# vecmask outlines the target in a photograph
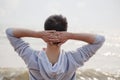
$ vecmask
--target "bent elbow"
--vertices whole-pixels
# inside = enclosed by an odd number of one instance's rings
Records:
[[[105,37],[101,35],[97,35],[96,38],[95,44],[96,43],[104,43],[105,41]]]
[[[7,28],[5,31],[7,35],[13,36],[12,35],[12,28]]]

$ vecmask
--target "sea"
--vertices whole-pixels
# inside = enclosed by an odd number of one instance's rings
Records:
[[[84,32],[98,34],[105,36],[106,40],[103,46],[98,50],[94,56],[89,59],[89,61],[85,62],[83,67],[81,67],[76,71],[77,75],[76,76],[77,80],[120,80],[120,38],[119,33],[120,35],[120,30],[116,29],[105,29],[107,30],[95,28],[89,29],[90,28],[85,29],[81,28],[79,29],[78,27],[76,28],[69,29],[69,31],[74,32]],[[8,27],[8,26],[10,27],[13,25],[0,25],[0,80],[28,80],[28,71],[24,62],[23,61],[14,50],[10,44],[6,36],[5,31]],[[41,49],[46,47],[46,43],[42,40],[41,39],[29,38],[24,38],[25,41],[29,43],[34,49],[41,50]],[[85,42],[79,41],[70,40],[68,41],[62,45],[62,49],[66,50],[74,50],[79,47],[86,44]],[[32,27],[28,27],[26,28],[37,30],[40,28],[38,27],[34,27],[30,26]]]

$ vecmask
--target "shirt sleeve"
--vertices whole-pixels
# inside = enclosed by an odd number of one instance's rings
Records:
[[[8,39],[13,47],[14,49],[24,61],[26,65],[27,64],[28,66],[30,59],[30,57],[33,56],[36,51],[31,48],[28,43],[27,43],[23,40],[20,38],[16,38],[13,34],[13,29],[12,28],[8,28],[6,31],[6,32]]]
[[[83,65],[85,61],[86,62],[88,59],[89,61],[89,58],[93,56],[96,52],[103,44],[105,40],[104,36],[98,35],[96,35],[95,40],[95,42],[91,44],[88,44],[76,49],[75,51],[71,51],[67,52],[71,54],[68,55],[72,55],[72,56],[76,62],[80,65]]]

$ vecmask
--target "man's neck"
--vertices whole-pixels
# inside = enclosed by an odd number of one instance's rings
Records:
[[[46,54],[49,60],[53,65],[58,61],[60,52],[60,47],[55,45],[49,45],[48,43],[46,50]]]
[[[60,47],[55,45],[47,45],[46,53],[49,54],[53,54],[53,55],[61,53],[60,52]]]

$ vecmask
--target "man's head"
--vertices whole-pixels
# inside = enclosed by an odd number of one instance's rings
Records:
[[[67,31],[67,22],[66,18],[61,15],[53,15],[49,16],[46,20],[44,24],[44,29],[46,30],[50,30],[63,31]],[[52,44],[57,45],[62,42],[55,42]]]
[[[44,29],[46,30],[50,30],[63,31],[67,31],[67,22],[66,18],[61,15],[53,15],[49,16],[46,20],[44,24]]]

